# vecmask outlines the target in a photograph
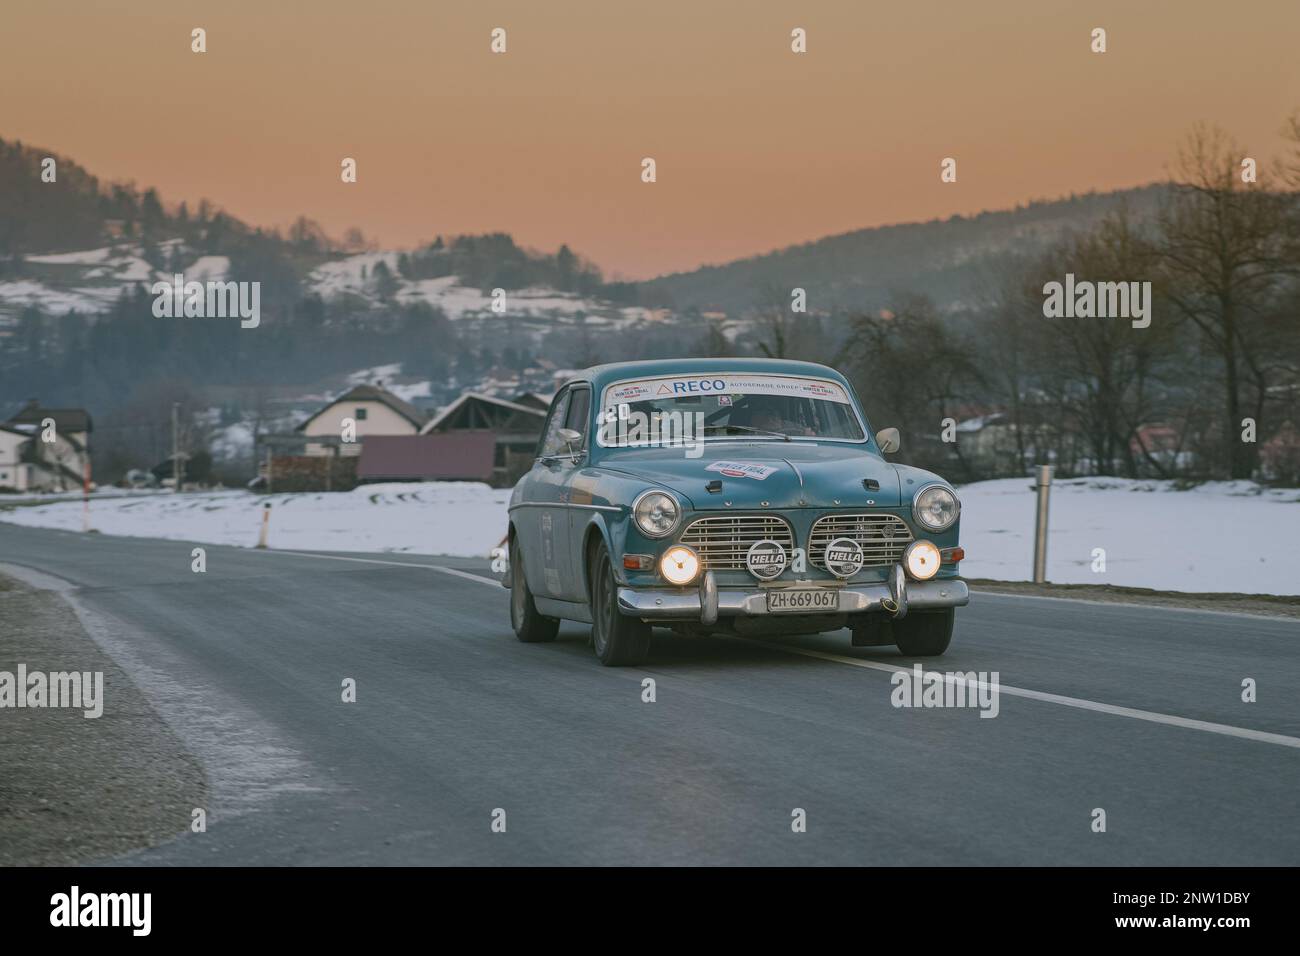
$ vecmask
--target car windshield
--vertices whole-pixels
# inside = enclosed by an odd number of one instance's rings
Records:
[[[809,439],[860,441],[865,438],[860,419],[845,388],[833,381],[789,376],[724,373],[618,382],[604,389],[600,423],[599,444],[608,447],[670,445],[699,440],[710,441],[736,439],[782,441]]]

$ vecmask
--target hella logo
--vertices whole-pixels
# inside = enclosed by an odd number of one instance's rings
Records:
[[[779,542],[769,539],[765,539],[752,544],[747,552],[746,565],[751,574],[761,580],[774,580],[786,569],[787,557],[785,549]]]
[[[830,572],[841,578],[849,578],[860,571],[864,562],[864,556],[861,546],[857,541],[847,538],[837,538],[828,544],[825,554],[825,565]]]

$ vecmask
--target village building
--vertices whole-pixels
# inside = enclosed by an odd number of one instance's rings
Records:
[[[467,391],[432,418],[421,430],[421,435],[454,434],[478,434],[491,436],[494,448],[491,484],[498,487],[510,487],[532,466],[540,433],[544,424],[549,403],[546,398],[530,393],[521,394],[512,400]]]
[[[428,417],[424,412],[377,384],[355,386],[316,412],[296,428],[296,432],[308,437],[321,437],[324,441],[315,443],[305,442],[302,454],[309,456],[360,455],[365,439],[372,436],[413,436],[419,434]],[[352,435],[356,441],[342,441],[345,419],[350,419],[356,424]]]
[[[91,416],[82,408],[46,408],[33,398],[15,414],[0,424],[0,490],[55,492],[81,489],[90,472],[90,436],[94,428]]]

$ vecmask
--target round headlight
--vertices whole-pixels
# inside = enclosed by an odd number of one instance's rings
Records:
[[[918,540],[908,546],[904,554],[904,565],[909,575],[915,580],[922,581],[930,579],[938,573],[941,563],[941,556],[938,548],[928,540]]]
[[[649,491],[640,495],[633,504],[633,515],[639,530],[648,537],[657,538],[666,536],[674,531],[680,519],[680,511],[675,500],[667,494],[659,491]]]
[[[932,485],[921,490],[914,500],[913,513],[917,522],[926,529],[933,531],[943,531],[952,525],[957,519],[960,509],[958,500],[952,491],[942,485]]]
[[[670,548],[663,555],[660,562],[660,570],[665,579],[675,585],[685,585],[691,583],[698,575],[700,568],[700,559],[696,552],[689,547],[678,545]]]

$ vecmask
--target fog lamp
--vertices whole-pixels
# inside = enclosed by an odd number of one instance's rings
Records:
[[[698,576],[700,569],[700,560],[698,554],[689,547],[679,545],[670,548],[665,552],[660,561],[660,570],[665,579],[675,585],[686,585],[690,583]]]
[[[938,548],[932,543],[927,540],[918,540],[909,545],[904,553],[904,565],[910,577],[919,581],[929,580],[940,570],[941,556]]]

